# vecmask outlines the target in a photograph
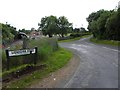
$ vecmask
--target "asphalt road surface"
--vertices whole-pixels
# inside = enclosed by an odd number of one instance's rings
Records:
[[[84,38],[82,39],[77,41],[64,43],[60,43],[60,46],[70,49],[74,53],[80,57],[80,63],[75,73],[69,81],[65,84],[64,88],[118,88],[118,54],[120,51],[119,52],[118,47],[116,47],[105,45],[100,45],[92,43],[88,40],[90,38]]]

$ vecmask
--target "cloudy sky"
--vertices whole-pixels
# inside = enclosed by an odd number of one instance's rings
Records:
[[[14,26],[18,29],[23,29],[21,28],[30,29],[33,27],[37,29],[38,28],[38,24],[40,21],[42,17],[47,16],[53,15],[58,17],[61,16],[66,16],[69,21],[69,22],[73,23],[73,27],[79,27],[83,26],[83,27],[87,28],[88,22],[87,24],[86,17],[91,13],[95,11],[97,11],[101,9],[109,10],[116,9],[114,8],[118,5],[118,1],[120,1],[120,0],[0,0],[0,21],[1,23],[5,23],[7,22],[13,26]]]

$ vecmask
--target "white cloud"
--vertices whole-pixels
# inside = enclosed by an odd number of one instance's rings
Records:
[[[4,23],[7,22],[14,26],[15,26],[19,29],[25,28],[27,29],[31,29],[33,27],[38,28],[38,22],[40,22],[41,18],[45,16],[54,15],[58,17],[63,15],[67,17],[69,21],[73,23],[74,27],[81,27],[82,23],[84,27],[87,28],[87,24],[86,19],[91,12],[101,10],[99,9],[111,10],[115,8],[118,4],[118,1],[120,0],[0,0],[0,12],[1,10],[0,17],[0,22]]]

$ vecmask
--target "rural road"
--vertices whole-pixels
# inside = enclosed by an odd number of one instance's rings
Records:
[[[77,41],[64,43],[60,43],[60,46],[66,48],[70,49],[71,51],[80,57],[80,62],[78,67],[71,79],[64,85],[64,88],[118,88],[119,84],[118,86],[118,53],[120,53],[120,50],[119,52],[118,47],[116,47],[105,45],[100,45],[92,43],[89,40],[89,38],[84,38]]]

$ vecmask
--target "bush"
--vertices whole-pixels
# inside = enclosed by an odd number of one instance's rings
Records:
[[[58,38],[58,41],[65,40],[73,39],[79,37],[87,35],[88,35],[92,34],[88,32],[84,33],[73,33],[66,37],[62,37]]]
[[[70,37],[74,38],[83,36],[88,35],[90,35],[90,33],[74,33],[70,34]]]
[[[73,37],[68,36],[66,37],[62,37],[58,38],[58,41],[63,40],[73,39],[71,38]]]
[[[77,38],[75,37],[80,37],[82,35],[78,33],[72,33],[74,34],[70,34],[70,37]]]

